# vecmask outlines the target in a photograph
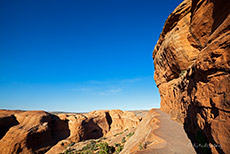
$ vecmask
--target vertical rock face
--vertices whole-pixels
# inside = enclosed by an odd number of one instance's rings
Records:
[[[188,135],[199,153],[230,153],[230,149],[229,145],[230,141],[230,4],[229,0],[185,0],[171,13],[165,23],[163,30],[155,47],[153,53],[155,71],[154,78],[159,89],[161,97],[161,110],[170,114],[172,118],[180,122],[184,123],[184,127]]]

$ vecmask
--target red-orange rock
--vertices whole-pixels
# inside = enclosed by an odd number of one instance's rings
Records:
[[[64,150],[65,146],[71,142],[78,142],[83,140],[92,139],[96,139],[102,137],[107,137],[112,136],[118,133],[120,133],[127,129],[131,129],[136,126],[140,123],[141,119],[131,112],[118,110],[96,110],[98,111],[93,111],[86,114],[68,115],[64,114],[58,115],[63,121],[64,119],[68,120],[70,132],[70,136],[65,140],[60,141],[60,142],[51,148],[46,154],[51,154],[55,152],[61,152]]]
[[[66,122],[62,121],[57,117],[43,111],[29,111],[25,112],[21,111],[23,112],[16,112],[12,115],[11,115],[15,121],[15,125],[10,124],[9,129],[4,135],[2,139],[0,141],[0,152],[1,154],[32,153],[42,153],[47,150],[52,146],[57,143],[57,141],[67,137],[69,134],[68,127]],[[8,112],[11,114],[14,112],[10,111]],[[7,111],[2,111],[3,113]]]
[[[200,153],[204,152],[221,153],[230,153],[230,101],[230,4],[228,0],[185,0],[172,12],[166,21],[163,30],[155,47],[153,53],[155,71],[154,78],[158,86],[161,97],[161,110],[171,114],[172,118],[183,123],[186,131],[195,145],[206,145],[211,148],[202,148],[198,146],[196,150]]]
[[[83,140],[92,139],[96,139],[105,136],[109,136],[123,131],[126,129],[130,129],[137,126],[141,120],[133,114],[129,112],[124,112],[120,110],[111,110],[113,111],[105,110],[93,111],[89,113],[83,114],[59,114],[55,115],[42,111],[14,111],[0,110],[0,154],[16,154],[20,153],[24,154],[41,153],[57,153],[62,152],[66,145],[72,142],[78,142]]]
[[[145,150],[144,149],[140,149],[140,146],[142,146],[142,148],[146,148],[143,146],[147,146],[145,144],[146,143],[150,144],[148,146],[151,146],[151,144],[157,144],[164,143],[165,141],[154,134],[154,131],[160,126],[156,124],[160,121],[156,118],[157,113],[153,110],[155,109],[151,109],[148,113],[143,119],[140,124],[137,128],[134,135],[127,141],[125,145],[123,150],[122,150],[121,154],[137,154],[141,152],[141,150]]]
[[[111,117],[112,122],[111,120],[110,131],[105,135],[108,136],[114,135],[127,129],[130,129],[134,127],[137,127],[141,120],[141,118],[136,117],[136,115],[132,112],[117,110],[111,110],[110,109],[109,114]]]

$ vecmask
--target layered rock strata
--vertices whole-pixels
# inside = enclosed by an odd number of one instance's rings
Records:
[[[180,122],[184,123],[184,127],[188,135],[192,141],[198,153],[230,153],[230,149],[229,145],[230,141],[230,2],[227,0],[185,0],[171,13],[166,21],[161,34],[153,52],[154,65],[155,71],[154,78],[159,89],[161,100],[161,110],[170,114],[172,118]]]

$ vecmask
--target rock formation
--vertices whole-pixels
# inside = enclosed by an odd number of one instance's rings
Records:
[[[170,114],[173,119],[183,123],[186,131],[198,153],[230,153],[230,149],[229,145],[230,141],[230,2],[226,0],[185,0],[171,13],[166,21],[158,41],[154,49],[153,54],[155,72],[154,77],[161,96],[161,110]]]
[[[66,114],[62,114],[58,115],[62,120],[67,120],[69,124],[70,134],[70,136],[65,140],[60,141],[59,143],[50,149],[47,153],[48,154],[56,153],[56,151],[60,152],[63,151],[66,146],[72,142],[78,142],[84,140],[93,139],[97,139],[101,137],[107,137],[112,136],[119,133],[137,126],[140,122],[142,118],[138,117],[132,112],[117,110],[96,110],[98,111],[93,111],[86,114],[74,114],[70,115]]]
[[[154,135],[154,131],[159,127],[157,124],[159,121],[156,117],[157,113],[153,109],[148,112],[148,113],[143,119],[135,132],[135,133],[128,141],[125,145],[124,149],[122,150],[121,154],[137,154],[144,150],[146,147],[146,146],[150,147],[153,145],[160,144],[165,142],[164,140]]]
[[[68,121],[62,121],[56,116],[43,111],[25,111],[27,112],[19,111],[6,111],[4,110],[0,112],[0,128],[5,128],[1,133],[2,137],[0,141],[0,152],[1,154],[35,153],[42,153],[48,149],[59,141],[69,136]],[[6,118],[8,122],[4,122]]]
[[[59,153],[64,149],[66,145],[72,142],[78,142],[83,140],[92,139],[96,139],[104,136],[108,136],[137,126],[141,119],[135,116],[135,114],[130,112],[125,112],[118,110],[106,110],[94,111],[89,113],[83,114],[58,114],[54,115],[43,111],[14,111],[0,110],[0,154],[14,154],[23,153],[27,154],[38,153],[43,153],[49,150],[48,154],[49,153]]]
[[[131,137],[127,141],[124,146],[124,148],[121,152],[121,154],[184,154],[184,153],[188,154],[192,154],[196,153],[195,150],[192,145],[185,132],[182,124],[177,122],[170,119],[170,115],[167,114],[158,109],[151,109],[146,116],[145,116],[136,129],[135,134]]]

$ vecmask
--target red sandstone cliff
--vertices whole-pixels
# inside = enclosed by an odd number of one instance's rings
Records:
[[[170,114],[172,118],[180,122],[184,123],[184,127],[189,137],[197,148],[195,149],[200,153],[230,153],[230,149],[229,145],[230,141],[230,0],[185,0],[170,14],[164,25],[163,30],[155,47],[153,53],[155,71],[154,78],[159,89],[161,100],[161,110]],[[208,146],[212,148],[202,148],[198,144]]]

